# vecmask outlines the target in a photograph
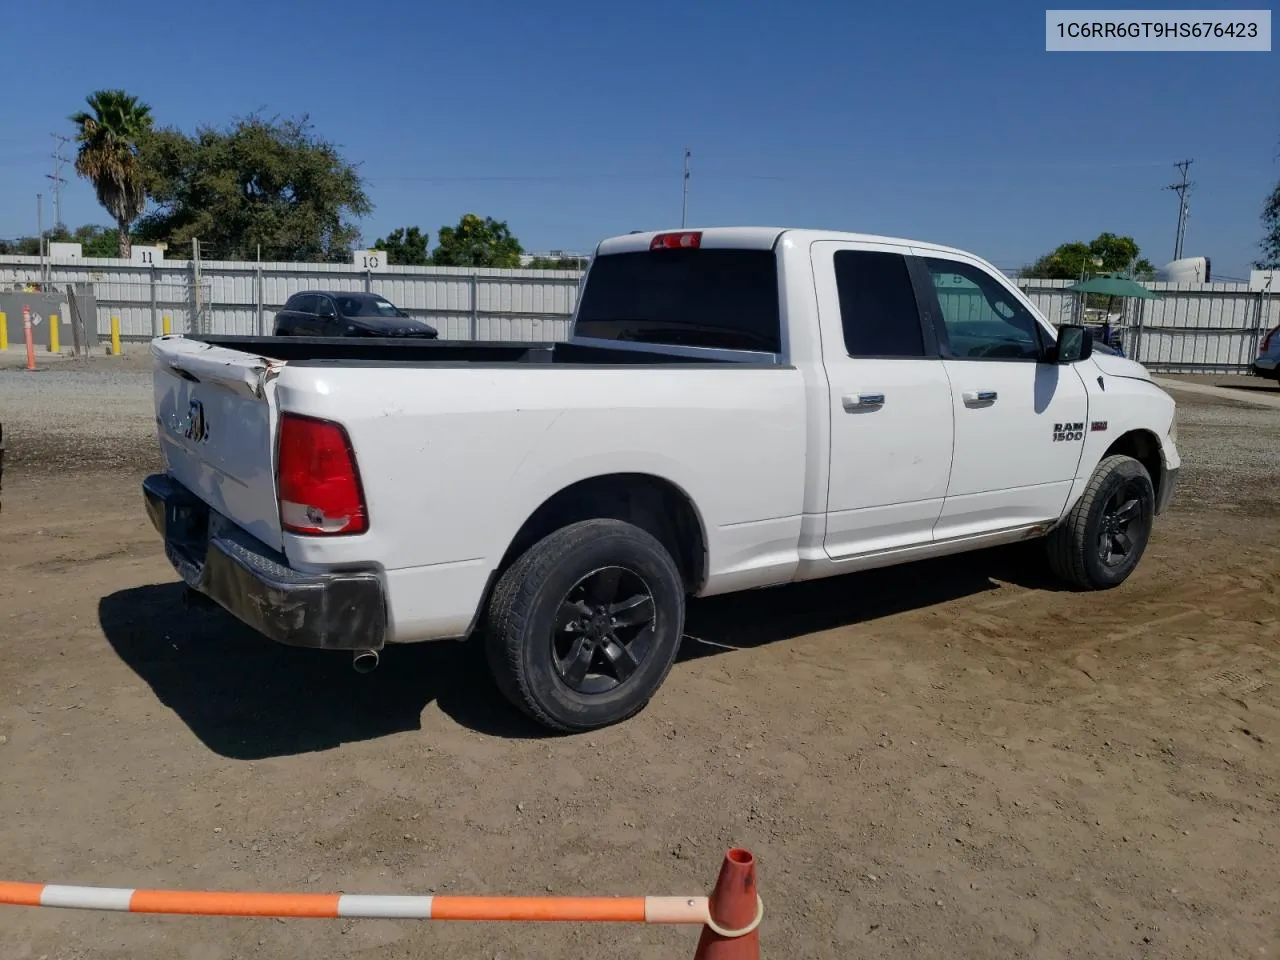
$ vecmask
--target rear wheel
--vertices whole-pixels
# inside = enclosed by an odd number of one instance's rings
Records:
[[[1155,515],[1155,494],[1150,475],[1141,462],[1128,456],[1117,455],[1106,458],[1099,464],[1083,494],[1062,523],[1049,534],[1046,545],[1050,564],[1057,575],[1078,588],[1090,590],[1109,589],[1122,583],[1135,569],[1147,546]]]
[[[541,724],[559,731],[584,731],[620,722],[642,709],[665,679],[674,661],[683,629],[685,598],[684,585],[670,553],[656,538],[636,526],[610,518],[579,522],[552,533],[534,545],[507,570],[495,587],[486,616],[485,641],[488,661],[498,687],[508,699]]]

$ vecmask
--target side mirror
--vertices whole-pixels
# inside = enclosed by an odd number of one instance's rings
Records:
[[[1092,333],[1082,325],[1063,325],[1058,328],[1055,362],[1059,364],[1070,364],[1088,359],[1092,355],[1093,340]]]

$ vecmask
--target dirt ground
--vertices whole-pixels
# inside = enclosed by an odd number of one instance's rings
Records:
[[[140,505],[138,482],[154,460],[145,372],[96,363],[35,375],[0,370],[0,417],[7,444],[0,537],[0,880],[211,889],[377,892],[672,894],[706,891],[728,845],[756,852],[766,912],[762,952],[770,958],[1246,958],[1280,952],[1280,511],[1280,411],[1180,395],[1184,482],[1135,576],[1117,591],[1086,596],[1058,590],[1026,547],[701,603],[692,611],[686,653],[649,709],[624,725],[585,736],[546,737],[499,700],[471,646],[452,643],[391,650],[373,675],[353,674],[348,656],[278,648],[218,612],[188,611]],[[0,907],[4,960],[230,960],[234,958],[680,958],[692,956],[696,932],[684,929],[150,917]]]

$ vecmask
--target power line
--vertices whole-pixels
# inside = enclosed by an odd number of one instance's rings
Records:
[[[1194,161],[1190,159],[1186,159],[1174,164],[1180,170],[1182,177],[1181,181],[1162,188],[1175,191],[1179,197],[1179,210],[1173,259],[1177,260],[1182,258],[1183,245],[1189,208],[1188,195],[1194,184],[1188,180],[1188,168]]]

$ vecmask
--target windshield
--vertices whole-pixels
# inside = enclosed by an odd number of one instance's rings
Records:
[[[676,249],[612,254],[595,258],[588,273],[577,313],[575,336],[773,352],[780,352],[780,320],[776,257],[772,251],[735,249]]]
[[[399,317],[404,315],[394,305],[385,299],[374,297],[338,296],[336,300],[338,308],[342,316],[349,317]]]

